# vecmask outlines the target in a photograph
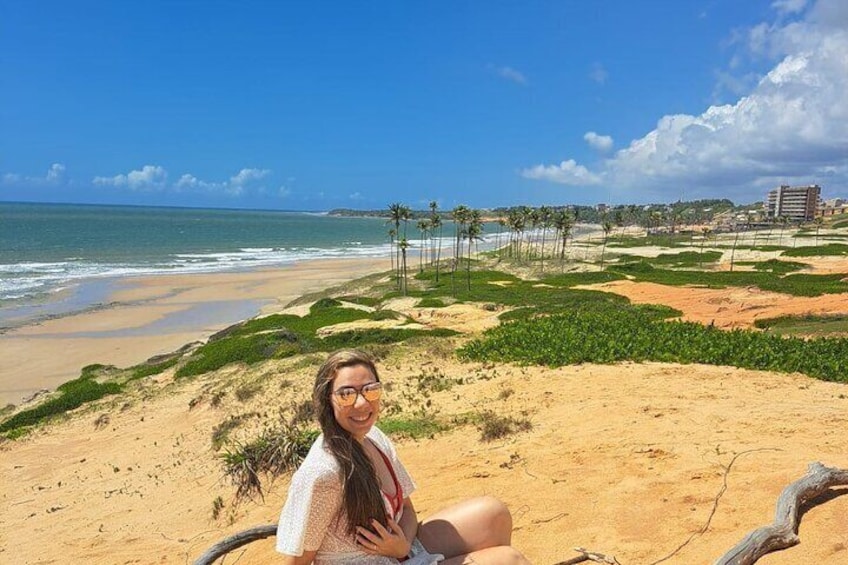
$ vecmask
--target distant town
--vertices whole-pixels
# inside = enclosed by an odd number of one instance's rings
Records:
[[[654,232],[662,232],[686,230],[688,226],[707,226],[713,231],[734,231],[772,225],[778,223],[786,225],[816,222],[818,218],[842,215],[848,216],[848,198],[833,198],[821,200],[821,186],[815,184],[803,186],[782,185],[768,192],[763,201],[738,205],[727,199],[707,199],[638,205],[632,204],[611,205],[600,203],[593,206],[583,205],[543,206],[535,208],[524,206],[491,208],[479,210],[487,221],[495,222],[505,219],[514,209],[543,210],[553,214],[565,211],[571,215],[575,222],[597,224],[610,223],[616,226],[640,225]],[[392,214],[388,208],[378,210],[332,209],[328,215],[389,218]],[[408,220],[427,219],[433,212],[429,210],[410,210]],[[444,218],[451,219],[451,209],[442,211]]]

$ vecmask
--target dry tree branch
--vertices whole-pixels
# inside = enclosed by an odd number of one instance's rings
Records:
[[[781,494],[777,502],[774,522],[770,525],[759,528],[751,532],[733,548],[716,561],[714,565],[752,565],[766,554],[791,547],[801,542],[797,534],[801,513],[801,505],[825,493],[830,487],[848,485],[848,470],[827,467],[818,461],[810,464],[806,475],[786,487]]]
[[[239,532],[228,537],[220,541],[211,547],[202,555],[194,561],[193,565],[212,565],[217,559],[238,548],[249,543],[275,535],[277,530],[277,524],[267,524]]]

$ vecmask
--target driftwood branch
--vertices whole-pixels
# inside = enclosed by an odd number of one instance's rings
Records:
[[[807,475],[784,488],[778,500],[773,524],[753,530],[738,544],[715,562],[715,565],[752,565],[766,554],[791,547],[799,543],[798,530],[802,505],[826,492],[830,487],[848,485],[848,470],[826,467],[819,462],[809,464]]]
[[[613,556],[607,556],[596,552],[592,552],[580,547],[578,547],[573,549],[582,555],[554,564],[557,565],[574,565],[588,561],[590,561],[610,565],[621,565]]]
[[[277,530],[277,524],[267,524],[239,532],[228,537],[220,541],[211,547],[202,555],[194,561],[193,565],[212,565],[217,559],[238,548],[249,543],[275,535]]]

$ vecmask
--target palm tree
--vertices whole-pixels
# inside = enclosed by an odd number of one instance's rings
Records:
[[[468,251],[466,273],[467,271],[467,288],[470,292],[471,286],[471,279],[470,275],[471,257],[472,244],[479,240],[482,233],[483,233],[483,226],[481,211],[474,209],[476,210],[471,210],[467,228],[466,231],[468,239]]]
[[[437,252],[435,261],[436,275],[435,280],[437,284],[439,281],[440,257],[441,250],[443,223],[439,214],[435,212],[430,219],[432,232],[435,234],[436,227],[438,230],[439,236],[438,234]]]
[[[613,230],[613,225],[608,219],[604,218],[603,220],[602,227],[604,233],[604,237],[602,249],[601,263],[600,267],[602,271],[604,266],[605,250],[609,234]]]
[[[426,252],[426,242],[428,234],[430,227],[430,223],[429,219],[423,218],[425,219],[419,219],[417,223],[417,228],[419,229],[421,236],[421,244],[419,254],[419,272],[423,272],[424,268],[423,263]]]
[[[405,206],[399,203],[393,203],[388,206],[389,212],[389,220],[386,222],[394,225],[394,233],[393,240],[396,239],[400,242],[400,224],[403,219]],[[398,246],[395,251],[396,260],[395,263],[397,267],[396,280],[399,290],[400,288],[400,249]]]
[[[818,246],[818,242],[819,232],[824,223],[824,217],[822,216],[818,216],[814,219],[814,223],[816,227],[815,238],[815,246]]]
[[[429,203],[430,217],[431,243],[435,235],[435,229],[437,225],[435,218],[438,217],[438,202],[435,200],[431,200]],[[434,246],[431,246],[430,261],[431,265],[435,259],[435,250]],[[438,226],[439,228],[441,224],[439,221]]]
[[[388,233],[390,240],[390,254],[391,268],[394,273],[395,270],[395,257],[394,250],[395,238],[397,235],[397,231],[393,228],[388,229]]]
[[[407,285],[407,249],[409,246],[408,240],[404,236],[399,242],[398,247],[400,248],[402,255],[402,282],[401,289],[404,296],[406,296],[408,288]]]
[[[559,256],[561,263],[564,259],[564,256],[567,240],[573,228],[573,218],[567,210],[560,210],[555,216],[554,221],[554,225],[557,231],[559,237],[557,238],[560,242],[560,251]]]
[[[734,231],[736,231],[732,248],[730,262],[730,272],[733,272],[735,252],[739,238],[739,230],[737,225]]]
[[[703,252],[704,246],[708,238],[708,236],[711,230],[708,226],[704,226],[700,229],[703,235],[701,243],[700,251],[699,256],[699,267],[703,267]]]
[[[541,271],[544,272],[544,260],[547,228],[550,227],[552,218],[552,211],[550,207],[546,206],[541,206],[538,211],[539,221],[542,228],[541,258]]]

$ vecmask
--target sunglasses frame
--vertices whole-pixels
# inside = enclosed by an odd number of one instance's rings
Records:
[[[342,407],[350,407],[356,404],[357,399],[360,395],[368,402],[375,402],[381,398],[383,389],[381,381],[375,381],[365,384],[358,388],[350,386],[341,387],[331,393],[335,398],[338,405]],[[341,393],[345,393],[345,397],[352,398],[352,401],[344,400]],[[370,399],[366,394],[376,393],[376,397]],[[355,394],[348,396],[351,390]]]

